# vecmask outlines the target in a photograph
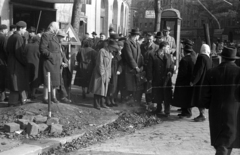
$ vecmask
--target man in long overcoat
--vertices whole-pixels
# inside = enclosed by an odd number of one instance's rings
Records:
[[[19,95],[21,104],[25,104],[27,99],[26,92],[28,90],[29,82],[28,84],[27,65],[27,60],[26,55],[24,52],[24,48],[25,46],[23,36],[26,31],[27,24],[23,21],[19,21],[16,25],[17,25],[17,31],[13,32],[15,33],[9,37],[6,48],[9,55],[8,58],[8,87],[10,91],[9,100],[8,104],[10,105],[8,106],[13,106],[17,105],[19,100]]]
[[[149,56],[150,54],[156,52],[159,48],[159,46],[158,45],[154,43],[154,35],[150,33],[148,33],[147,36],[147,42],[141,45],[141,52],[143,56],[144,60],[144,69],[147,73],[147,70],[148,72],[147,67]],[[146,93],[145,97],[146,99],[146,103],[149,104],[152,102],[152,98],[151,93]],[[147,82],[145,85],[145,89],[147,89]]]
[[[30,87],[31,93],[30,92],[31,99],[35,99],[36,98],[35,94],[36,90],[39,86],[40,85],[39,76],[39,66],[40,54],[39,49],[40,37],[38,36],[34,36],[31,41],[25,48],[25,52],[27,57],[28,65],[28,71]]]
[[[7,26],[5,25],[0,25],[0,74],[1,72],[0,77],[0,88],[1,98],[0,102],[4,101],[6,98],[5,94],[6,84],[5,85],[6,81],[7,67],[7,54],[5,46],[6,48],[6,43],[7,37],[6,39],[7,30]]]
[[[149,59],[149,61],[147,67],[147,76],[148,82],[152,83],[152,94],[153,102],[158,104],[157,105],[157,110],[153,113],[159,114],[163,113],[162,112],[162,104],[164,101],[164,108],[165,106],[164,112],[166,116],[169,116],[170,112],[170,105],[172,101],[172,83],[171,78],[173,73],[174,67],[174,65],[170,55],[168,52],[169,48],[169,46],[168,42],[162,41],[159,46],[159,50],[155,51],[155,52],[150,54]]]
[[[182,111],[182,113],[178,115],[181,117],[183,116],[190,117],[192,116],[191,107],[191,100],[193,88],[190,86],[191,78],[193,71],[194,66],[196,59],[196,57],[193,57],[191,53],[195,52],[192,47],[193,43],[189,40],[189,44],[187,44],[185,45],[183,50],[184,52],[184,56],[181,60],[179,64],[179,68],[177,77],[176,82],[174,93],[174,100],[172,104],[172,105],[177,107],[181,107]]]
[[[211,139],[211,145],[215,147],[216,151],[216,155],[230,155],[233,148],[240,148],[240,94],[239,96],[240,90],[240,69],[234,62],[235,59],[239,59],[239,57],[236,57],[236,51],[237,50],[225,47],[221,54],[222,59],[222,63],[216,67],[208,71],[204,80],[204,86],[202,89],[201,103],[209,110],[210,135]]]
[[[138,90],[139,92],[141,88],[138,87],[137,78],[136,79],[136,74],[141,72],[143,69],[143,64],[141,67],[141,51],[139,43],[137,43],[140,33],[138,29],[134,29],[130,32],[131,34],[129,40],[125,41],[123,50],[122,51],[122,57],[125,68],[125,78],[126,90],[127,90],[129,95],[132,94],[133,96],[134,101],[135,101],[138,95]]]
[[[52,22],[49,26],[49,31],[46,32],[42,34],[42,35],[39,47],[40,48],[40,52],[42,56],[43,60],[43,66],[44,92],[43,103],[48,103],[47,78],[47,73],[50,72],[51,76],[52,93],[53,96],[52,101],[55,103],[59,103],[59,102],[56,98],[56,88],[60,86],[60,65],[62,57],[61,56],[60,46],[59,41],[56,35],[59,30],[59,27],[57,22]]]

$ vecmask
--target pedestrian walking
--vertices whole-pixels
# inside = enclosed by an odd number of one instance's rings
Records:
[[[7,58],[8,58],[6,49],[7,37],[6,38],[7,32],[7,26],[3,24],[4,25],[0,25],[0,74],[1,72],[0,77],[0,89],[1,97],[0,102],[2,102],[7,99],[6,96],[5,91],[7,86],[6,83],[7,67]]]
[[[25,52],[24,54],[25,43],[23,38],[24,34],[26,31],[27,24],[23,21],[19,21],[16,25],[17,27],[17,31],[16,31],[9,37],[6,48],[9,55],[8,58],[8,84],[8,88],[10,91],[8,106],[14,106],[18,105],[20,100],[20,104],[25,104],[27,100],[26,90],[27,91],[28,91],[29,81],[28,83],[27,64],[27,60]]]
[[[52,102],[55,103],[59,103],[59,102],[56,97],[56,90],[60,85],[60,72],[61,54],[59,41],[56,35],[59,30],[59,26],[57,22],[51,22],[49,26],[47,32],[43,33],[41,38],[40,45],[40,52],[43,58],[43,72],[44,88],[43,103],[48,103],[48,87],[47,89],[48,84],[47,77],[47,73],[50,72],[51,78],[52,96]]]
[[[27,44],[25,48],[25,52],[27,57],[28,73],[29,79],[30,90],[29,95],[28,97],[33,100],[36,99],[36,91],[40,84],[39,73],[39,68],[40,56],[39,45],[40,41],[40,37],[36,36],[34,36],[29,44]]]
[[[202,87],[200,99],[201,99],[201,104],[209,110],[209,118],[210,132],[211,144],[216,150],[216,155],[230,155],[233,148],[240,148],[240,99],[239,95],[240,91],[240,68],[233,62],[237,59],[240,59],[239,57],[236,57],[236,50],[228,47],[224,47],[222,52],[220,55],[222,58],[222,63],[216,67],[211,69],[207,71],[206,76],[203,83],[204,87]]]
[[[112,55],[112,51],[115,51],[119,49],[117,42],[111,40],[108,42],[108,46],[107,46],[103,48],[99,51],[96,59],[96,63],[91,80],[89,86],[89,91],[93,93],[94,95],[94,108],[100,110],[102,106],[102,108],[108,108],[103,101],[103,98],[106,97],[108,89],[108,85],[111,77],[111,69]]]
[[[181,109],[181,114],[177,115],[180,117],[188,117],[188,118],[192,116],[191,108],[191,104],[192,94],[193,89],[190,85],[191,79],[191,77],[193,73],[194,65],[196,61],[196,57],[191,56],[196,52],[193,49],[193,42],[190,40],[186,40],[183,42],[184,46],[183,50],[184,52],[184,56],[181,60],[179,64],[178,74],[177,77],[174,92],[174,99],[172,103],[173,106],[180,107]]]
[[[79,86],[82,87],[82,98],[84,99],[86,98],[86,94],[88,91],[88,89],[91,78],[95,64],[97,53],[94,49],[90,47],[90,42],[84,42],[84,44],[82,48],[80,48],[76,57],[77,64],[78,64],[76,68],[76,75],[75,79],[74,84]]]
[[[196,63],[194,66],[193,74],[191,78],[191,82],[190,85],[194,87],[193,90],[193,94],[191,103],[192,107],[198,107],[200,113],[198,117],[194,118],[194,121],[198,121],[197,122],[201,121],[205,121],[205,115],[204,117],[205,109],[199,101],[200,101],[200,98],[202,91],[201,91],[203,87],[203,82],[207,71],[212,68],[212,61],[210,57],[210,48],[207,44],[203,44],[201,48],[200,53],[197,58]]]
[[[152,84],[152,93],[153,103],[157,103],[157,107],[156,111],[153,112],[156,114],[163,114],[162,109],[162,103],[164,103],[164,112],[167,117],[170,115],[170,105],[172,101],[172,83],[171,78],[173,73],[174,67],[170,54],[168,53],[169,47],[170,49],[168,42],[164,41],[162,42],[161,42],[159,46],[159,50],[155,51],[155,52],[150,54],[149,59],[149,61],[147,67],[147,76],[148,82]]]

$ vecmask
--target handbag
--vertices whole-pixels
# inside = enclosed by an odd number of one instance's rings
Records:
[[[146,72],[144,71],[136,74],[137,83],[140,85],[145,83],[146,82],[147,82],[146,76]]]

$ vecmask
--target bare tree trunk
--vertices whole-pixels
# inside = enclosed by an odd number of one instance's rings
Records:
[[[154,0],[154,4],[155,14],[155,24],[154,28],[155,32],[159,32],[160,31],[161,21],[161,14],[162,10],[161,9],[161,0]]]
[[[82,0],[74,0],[73,8],[72,13],[72,17],[71,24],[73,27],[76,33],[78,34],[79,32],[80,19],[82,6]]]

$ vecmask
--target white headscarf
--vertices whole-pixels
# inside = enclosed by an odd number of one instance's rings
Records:
[[[201,47],[200,52],[202,54],[204,54],[208,56],[209,58],[210,56],[211,51],[209,45],[205,44],[204,43]]]

